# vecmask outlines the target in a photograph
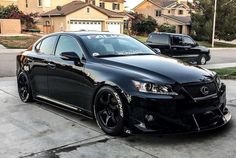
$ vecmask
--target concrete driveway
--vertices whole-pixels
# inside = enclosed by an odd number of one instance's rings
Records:
[[[152,157],[157,158],[197,158],[201,157],[216,158],[235,158],[236,152],[236,124],[235,120],[236,112],[236,81],[224,81],[228,86],[228,104],[233,116],[231,123],[224,128],[199,134],[175,135],[140,134],[123,138],[106,136],[97,126],[95,121],[67,112],[52,107],[45,104],[37,103],[26,104],[22,103],[18,97],[16,86],[16,80],[14,76],[10,78],[0,78],[0,104],[1,108],[0,113],[0,158],[15,158],[19,157],[24,158],[93,158],[118,158],[122,157],[127,158],[147,158]]]

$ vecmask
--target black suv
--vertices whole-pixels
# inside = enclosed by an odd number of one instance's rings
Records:
[[[151,33],[148,38],[146,44],[152,48],[156,48],[160,49],[161,53],[168,56],[181,59],[190,62],[190,63],[197,62],[197,64],[202,65],[207,64],[205,63],[211,59],[210,52],[208,48],[201,46],[193,40],[190,36],[186,35],[169,33],[158,33],[154,32],[156,33]]]

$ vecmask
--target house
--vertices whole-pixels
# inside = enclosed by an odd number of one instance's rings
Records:
[[[39,13],[39,14],[50,11],[50,10],[54,9],[58,6],[62,6],[71,2],[75,0],[0,0],[0,5],[5,6],[13,4],[18,6],[19,9],[25,13]],[[84,2],[90,3],[99,7],[117,12],[123,12],[124,10],[124,0],[81,0]]]
[[[146,16],[151,16],[155,19],[157,20],[158,25],[161,25],[166,23],[171,25],[175,25],[176,27],[176,33],[189,34],[190,32],[191,18],[190,13],[191,11],[187,4],[187,2],[182,0],[174,1],[176,0],[145,0],[139,4],[133,9],[136,13],[145,15]]]
[[[44,32],[48,32],[69,31],[89,30],[94,31],[107,31],[115,33],[122,33],[123,31],[123,23],[124,15],[107,9],[101,8],[93,4],[80,1],[73,1],[56,9],[54,9],[48,12],[41,14],[41,21],[44,25]],[[49,31],[45,30],[49,27],[53,29]]]

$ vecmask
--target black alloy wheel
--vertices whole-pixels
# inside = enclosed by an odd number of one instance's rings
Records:
[[[26,103],[27,102],[31,102],[32,100],[32,96],[31,89],[27,75],[25,73],[21,72],[18,76],[17,78],[18,90],[19,95],[21,100]]]
[[[106,86],[106,87],[101,88],[98,92],[95,98],[94,110],[94,114],[98,125],[104,132],[110,135],[115,136],[123,134],[124,130],[124,108],[121,99],[120,95],[113,89],[109,87]]]

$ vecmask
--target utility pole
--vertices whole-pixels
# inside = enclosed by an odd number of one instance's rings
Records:
[[[214,13],[213,26],[212,40],[212,47],[213,49],[214,45],[215,31],[216,19],[217,3],[217,0],[215,0]]]

